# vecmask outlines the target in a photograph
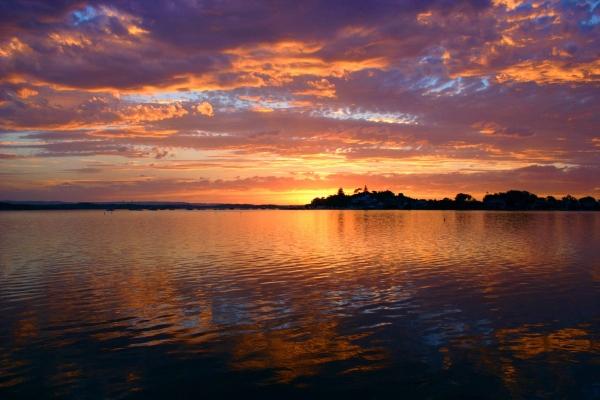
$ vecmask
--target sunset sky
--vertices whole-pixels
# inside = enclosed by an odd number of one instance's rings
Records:
[[[470,193],[480,201],[487,191],[528,190],[539,195],[600,195],[600,0],[398,0],[394,1],[204,0],[53,1],[5,0],[0,3],[0,200],[251,202],[255,203],[302,204],[343,187],[348,192],[363,186],[423,198],[453,197],[458,192]]]

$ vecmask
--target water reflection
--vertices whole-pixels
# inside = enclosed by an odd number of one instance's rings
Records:
[[[127,213],[104,214],[84,211],[65,214],[49,212],[0,213],[0,385],[0,394],[50,394],[80,397],[127,397],[139,391],[148,396],[176,383],[181,389],[202,381],[205,389],[221,387],[234,378],[244,389],[289,388],[315,394],[339,389],[366,390],[384,397],[402,388],[409,397],[440,397],[444,394],[489,396],[491,386],[500,397],[565,396],[590,397],[600,376],[599,339],[599,248],[599,213],[354,211],[290,211]]]
[[[305,320],[295,321],[298,326],[294,328],[269,329],[261,325],[248,327],[249,331],[244,335],[239,337],[232,350],[231,366],[236,369],[267,369],[276,371],[276,375],[273,380],[279,383],[289,383],[300,377],[310,377],[318,374],[321,368],[330,363],[338,363],[342,361],[353,360],[345,372],[349,372],[360,368],[365,371],[380,367],[380,363],[387,358],[385,349],[381,348],[371,349],[364,349],[355,342],[370,335],[371,331],[352,335],[346,335],[340,334],[336,321],[316,319],[308,316]]]
[[[520,327],[522,328],[502,330],[497,333],[497,337],[502,345],[499,349],[511,351],[514,357],[524,359],[536,357],[544,353],[551,353],[555,352],[554,356],[569,358],[570,353],[576,353],[583,352],[596,353],[600,350],[599,343],[592,339],[592,335],[580,328],[567,328],[548,333],[542,333],[532,332],[526,327]]]

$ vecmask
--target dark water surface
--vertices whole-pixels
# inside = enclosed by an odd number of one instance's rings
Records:
[[[320,398],[341,396],[361,398],[600,398],[600,213],[405,211],[222,211],[98,212],[0,212],[0,398],[164,398],[262,395],[266,398]]]

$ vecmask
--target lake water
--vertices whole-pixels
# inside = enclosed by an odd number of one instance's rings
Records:
[[[265,398],[319,398],[343,396],[354,398],[600,398],[600,212],[356,211],[183,211],[149,211],[0,212],[0,398],[194,398],[261,395]]]

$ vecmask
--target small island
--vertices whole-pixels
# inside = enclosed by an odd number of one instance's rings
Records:
[[[307,208],[316,209],[346,209],[369,210],[373,209],[404,210],[420,209],[437,210],[566,210],[577,211],[584,210],[595,211],[600,210],[600,202],[590,195],[578,199],[568,194],[560,199],[553,196],[541,197],[527,191],[513,190],[486,195],[481,202],[469,194],[461,193],[456,194],[453,199],[445,198],[441,200],[412,198],[401,193],[395,194],[391,191],[370,191],[366,187],[353,190],[353,194],[347,195],[341,187],[336,194],[325,197],[315,198]]]

